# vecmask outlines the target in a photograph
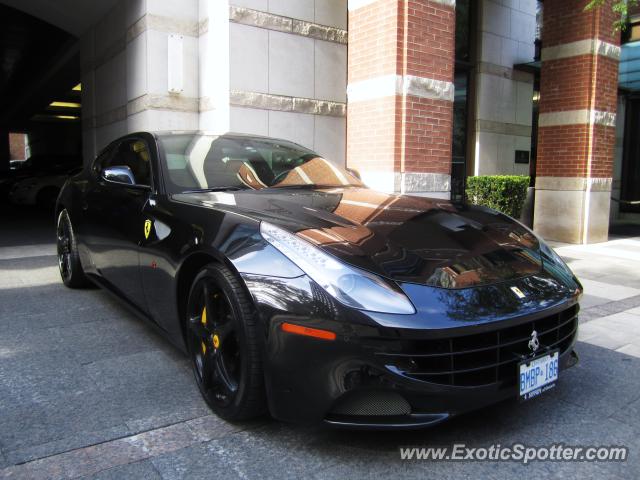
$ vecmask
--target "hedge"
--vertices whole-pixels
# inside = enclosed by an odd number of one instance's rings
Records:
[[[478,205],[482,205],[497,210],[510,216],[516,218],[520,217],[525,200],[530,180],[528,176],[519,176],[498,175],[494,176],[473,176],[467,178],[467,184],[466,193],[468,202]]]

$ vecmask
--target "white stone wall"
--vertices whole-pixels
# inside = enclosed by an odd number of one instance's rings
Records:
[[[345,159],[346,120],[345,116],[347,51],[346,42],[326,40],[297,32],[295,24],[290,28],[286,18],[332,28],[328,35],[335,30],[347,30],[347,0],[230,0],[232,6],[270,14],[266,16],[251,12],[239,11],[239,21],[230,21],[230,88],[233,93],[230,111],[230,129],[237,132],[252,133],[289,139],[317,151],[329,159],[343,166]],[[297,108],[297,99],[304,103],[304,108]],[[321,105],[307,100],[321,101]],[[267,95],[250,95],[252,92]],[[255,18],[263,18],[259,23]]]
[[[198,109],[199,88],[198,81],[198,0],[183,0],[176,2],[165,0],[122,0],[81,37],[81,67],[83,134],[83,154],[86,161],[91,161],[100,150],[114,139],[127,133],[143,130],[198,129],[199,114]],[[183,75],[183,90],[179,95],[168,94],[168,73],[169,69],[167,52],[168,38],[171,34],[183,36],[183,62],[173,68],[181,68]]]
[[[141,130],[203,130],[218,133],[232,131],[281,137],[295,141],[315,150],[339,164],[344,164],[346,127],[346,34],[347,0],[231,0],[196,0],[122,0],[81,38],[81,70],[83,114],[83,144],[85,161],[91,161],[99,150],[119,136]],[[171,34],[182,37],[182,63],[169,65],[168,39]],[[183,84],[180,93],[169,93],[169,69],[182,69]]]
[[[529,174],[529,164],[515,164],[515,150],[530,151],[531,139],[533,85],[533,75],[513,70],[515,64],[533,62],[535,50],[536,0],[479,0],[478,62],[476,79],[475,170],[469,175],[515,174]]]

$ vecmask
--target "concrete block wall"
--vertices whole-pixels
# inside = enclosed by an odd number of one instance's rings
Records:
[[[515,164],[515,150],[531,151],[532,120],[533,75],[515,70],[514,65],[534,61],[537,0],[480,0],[478,4],[478,59],[476,79],[475,168],[469,175],[514,174],[529,174],[529,164]]]
[[[114,139],[127,133],[143,130],[197,129],[199,120],[198,101],[199,96],[198,73],[198,0],[185,0],[177,3],[164,0],[122,0],[81,37],[81,59],[83,154],[86,161],[91,161],[100,150]],[[167,48],[169,35],[181,35],[183,40],[183,63],[175,67],[183,70],[183,90],[178,96],[168,93],[168,61]]]
[[[230,54],[230,130],[279,137],[294,141],[317,151],[328,159],[341,165],[345,163],[347,54],[347,0],[230,0],[229,48]]]
[[[233,131],[281,137],[295,141],[315,150],[339,164],[344,164],[346,127],[347,0],[184,0],[177,2],[166,0],[122,0],[81,38],[81,79],[83,87],[83,137],[85,161],[91,161],[99,150],[119,136],[139,130],[203,130],[218,133]],[[180,36],[182,43],[182,63],[169,65],[168,43],[170,35]],[[182,91],[169,93],[169,70],[182,69]]]

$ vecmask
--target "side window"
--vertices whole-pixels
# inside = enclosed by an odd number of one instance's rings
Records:
[[[151,186],[151,180],[150,157],[150,152],[146,142],[140,139],[129,139],[120,143],[114,155],[101,167],[112,166],[124,166],[129,167],[134,176],[137,185],[142,185]]]

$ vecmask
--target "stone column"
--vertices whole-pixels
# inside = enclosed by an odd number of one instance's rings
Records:
[[[360,171],[363,178],[371,187],[381,190],[446,197],[450,196],[455,30],[455,0],[349,0],[348,102],[347,129],[347,165]]]
[[[547,0],[544,4],[544,16],[539,128],[534,229],[547,239],[574,243],[592,243],[606,241],[608,237],[610,196],[616,132],[617,84],[618,65],[620,53],[619,36],[613,32],[614,15],[611,11],[611,1],[596,11],[584,12],[584,0]]]

